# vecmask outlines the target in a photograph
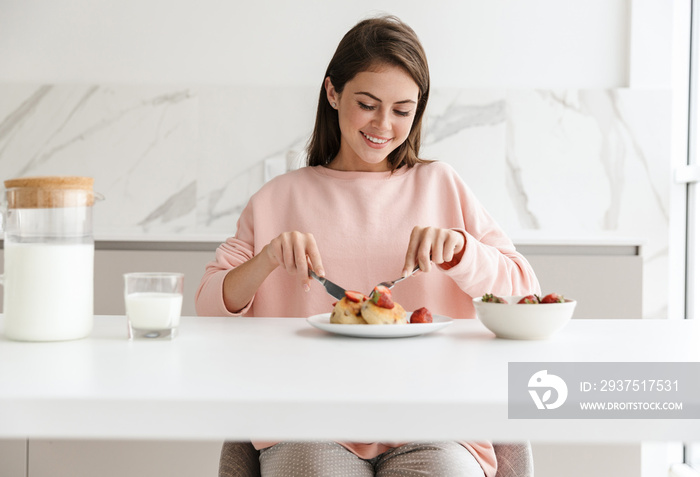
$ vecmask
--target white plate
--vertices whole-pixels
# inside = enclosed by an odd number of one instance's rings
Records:
[[[330,313],[325,313],[311,316],[307,318],[308,323],[317,328],[325,331],[346,336],[376,338],[387,338],[410,337],[429,333],[440,329],[452,324],[452,319],[448,317],[439,315],[433,315],[433,323],[427,323],[391,325],[335,324],[330,322]],[[407,312],[409,318],[411,314]]]

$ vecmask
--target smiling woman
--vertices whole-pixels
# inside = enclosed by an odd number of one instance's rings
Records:
[[[328,165],[333,169],[348,168],[352,170],[393,170],[405,164],[410,166],[423,161],[418,158],[422,128],[422,121],[429,95],[430,79],[428,64],[424,50],[414,31],[409,26],[398,21],[385,23],[381,41],[370,35],[377,34],[365,25],[372,25],[372,20],[367,20],[350,30],[342,39],[326,70],[325,79],[320,91],[315,125],[308,151],[309,166]],[[361,158],[360,162],[353,160],[352,155]],[[366,147],[377,150],[370,154]]]
[[[421,127],[430,89],[428,63],[415,31],[393,16],[362,20],[344,36],[326,71],[319,96],[315,127],[308,148],[308,166],[276,177],[254,194],[241,214],[236,234],[218,248],[215,260],[209,263],[197,294],[197,311],[199,315],[307,317],[331,310],[330,301],[321,287],[310,288],[309,269],[323,278],[325,272],[353,290],[366,290],[388,277],[405,276],[418,265],[422,273],[396,287],[396,301],[413,310],[425,307],[445,317],[474,318],[472,298],[488,291],[506,295],[539,293],[539,284],[530,265],[453,169],[445,164],[419,158]],[[354,476],[373,476],[389,469],[421,469],[435,476],[492,477],[496,474],[496,455],[490,442],[374,443],[340,442],[253,442],[259,451],[263,476],[323,476],[338,472]],[[300,470],[297,474],[282,473],[291,466]],[[280,208],[279,197],[286,199]]]

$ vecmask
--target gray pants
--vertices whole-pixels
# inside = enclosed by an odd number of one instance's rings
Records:
[[[283,442],[260,451],[261,477],[417,477],[421,476],[438,477],[484,477],[483,471],[478,463],[468,450],[456,442],[424,443],[411,443],[390,450],[372,459],[361,459],[341,445],[333,442]]]

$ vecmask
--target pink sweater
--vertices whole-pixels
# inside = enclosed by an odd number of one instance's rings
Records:
[[[378,282],[400,276],[411,231],[415,225],[449,228],[461,231],[466,237],[465,251],[460,262],[446,271],[434,265],[429,273],[421,273],[403,282],[392,291],[393,299],[409,311],[425,306],[434,313],[455,318],[474,318],[474,311],[471,299],[489,293],[508,295],[540,293],[539,284],[531,267],[453,169],[445,163],[434,162],[391,173],[337,171],[322,167],[306,167],[277,177],[266,184],[252,197],[240,216],[237,233],[217,249],[215,260],[208,264],[196,296],[196,309],[199,316],[236,316],[226,309],[223,300],[223,280],[228,270],[250,259],[274,238],[286,231],[311,232],[315,237],[327,277],[347,289],[368,293]],[[311,291],[304,292],[296,279],[279,267],[269,275],[252,300],[238,315],[269,317],[304,317],[331,311],[333,300],[318,283],[311,283]],[[486,443],[463,443],[481,463],[487,477],[495,475],[495,458],[492,446]],[[372,458],[390,447],[382,444],[343,444],[362,458]]]

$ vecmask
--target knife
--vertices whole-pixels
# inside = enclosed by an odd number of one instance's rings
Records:
[[[345,289],[330,281],[325,278],[320,277],[313,272],[313,271],[309,269],[309,276],[317,281],[323,285],[327,293],[335,298],[339,300],[345,297]]]

